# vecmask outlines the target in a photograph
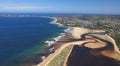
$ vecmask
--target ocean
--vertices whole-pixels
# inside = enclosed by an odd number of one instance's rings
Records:
[[[51,18],[39,17],[0,17],[0,66],[33,66],[35,62],[36,59],[35,58],[38,54],[42,53],[44,49],[48,46],[45,42],[46,40],[50,40],[59,35],[61,34],[59,33],[63,33],[66,28],[65,27],[61,27],[55,24],[51,24],[49,23],[55,20]]]

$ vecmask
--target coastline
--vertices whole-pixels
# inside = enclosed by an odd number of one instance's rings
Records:
[[[67,30],[70,28],[67,29],[63,32],[66,32],[64,34],[62,33],[58,36],[53,39],[55,40],[50,41],[48,40],[44,42],[48,45],[47,52],[48,52],[50,53],[46,55],[48,56],[43,56],[39,57],[42,59],[42,62],[41,62],[35,66],[41,66],[41,64],[46,63],[48,60],[48,58],[50,62],[50,58],[52,60],[53,55],[54,57],[54,52],[55,54],[58,50],[59,52],[59,49],[63,44],[68,43],[69,43],[69,39],[68,39],[70,37],[65,34],[70,31]],[[44,65],[43,64],[43,66],[44,66]],[[67,37],[68,37],[68,38],[67,38]]]
[[[54,40],[47,40],[46,39],[45,44],[47,44],[48,47],[47,47],[45,51],[45,56],[44,54],[40,56],[41,61],[38,65],[37,63],[37,66],[41,66],[41,64],[45,62],[46,60],[47,62],[47,58],[51,57],[52,54],[52,57],[54,53],[58,50],[61,45],[63,45],[63,43],[65,43],[69,42],[69,35],[67,34],[71,31],[71,27],[70,29],[69,27],[65,29],[63,33],[59,33],[61,34],[56,37],[52,38]],[[46,17],[44,18],[49,18],[53,19],[52,23],[51,21],[50,24],[55,24],[59,26],[59,27],[63,27],[65,26],[59,23],[57,23],[57,18],[50,17]],[[47,55],[46,53],[47,51]]]
[[[35,65],[39,63],[40,60],[41,62],[40,56],[43,56],[42,58],[44,58],[44,54],[45,56],[49,55],[47,54],[50,53],[54,52],[54,50],[51,52],[47,52],[49,51],[49,48],[51,48],[55,46],[56,48],[56,45],[53,45],[48,48],[47,44],[44,43],[44,41],[49,39],[49,38],[53,39],[54,37],[55,39],[59,36],[57,35],[61,33],[59,32],[63,32],[64,28],[57,27],[59,26],[57,25],[56,25],[48,24],[52,21],[54,20],[49,18],[44,19],[44,20],[48,19],[48,21],[46,21],[46,22],[49,28],[49,26],[51,25],[54,30],[54,26],[55,28],[55,32],[53,29],[51,33],[50,31],[50,34],[45,35],[40,33],[42,32],[39,30],[43,29],[43,32],[45,27],[45,30],[45,34],[48,29],[49,31],[49,29],[48,27],[47,29],[45,25],[44,28],[38,28],[37,26],[41,27],[39,26],[43,25],[40,23],[41,18],[42,19],[44,18],[37,17],[37,19],[35,21],[35,29],[34,28],[32,25],[34,24],[34,22],[32,22],[32,19],[28,17],[26,18],[29,18],[32,23],[30,23],[32,24],[28,26],[28,24],[26,23],[24,24],[27,24],[27,28],[28,27],[30,27],[30,29],[31,33],[30,34],[28,33],[25,34],[29,36],[29,34],[31,38],[33,34],[33,42],[35,39],[36,43],[38,41],[41,43],[38,43],[38,45],[31,46],[31,48],[30,49],[26,49],[24,46],[25,50],[24,52],[16,53],[17,54],[13,57],[11,58],[15,58],[16,61],[17,60],[20,62],[15,64],[17,64],[19,65],[20,64],[25,63],[25,65],[29,64],[27,65],[34,64]],[[10,63],[9,61],[9,64],[14,64],[14,63],[11,62],[15,61],[13,59]],[[20,23],[20,27],[22,27],[21,29],[21,31],[23,27],[21,26],[21,21]],[[32,26],[33,27],[32,30],[33,29],[36,31],[32,31],[31,29]],[[19,57],[17,56],[23,57],[19,59],[16,58],[19,58]],[[39,37],[34,39],[34,36],[37,37]],[[42,39],[41,38],[43,37],[42,36],[46,38]],[[21,49],[23,49],[22,46],[21,44]],[[24,25],[22,22],[22,26],[23,25],[26,26],[26,25]],[[37,33],[32,33],[32,32],[36,32]],[[27,21],[22,20],[25,22]],[[27,31],[25,32],[29,32],[30,31]],[[23,60],[24,58],[25,60],[26,61]],[[13,27],[12,24],[11,26]],[[12,37],[11,34],[10,36]],[[27,55],[30,54],[29,56]],[[19,18],[18,16],[17,18]],[[31,39],[30,37],[29,39]],[[46,51],[47,49],[48,51]],[[22,60],[20,61],[18,60]],[[13,22],[14,24],[14,21]],[[19,38],[19,35],[18,36]],[[31,42],[32,44],[32,41]],[[26,46],[29,44],[25,43],[28,44]],[[19,48],[19,45],[18,46]],[[4,59],[4,56],[3,57]],[[31,60],[28,60],[29,59]],[[23,61],[25,62],[22,62]]]
[[[41,64],[45,62],[46,60],[47,62],[47,58],[51,58],[49,57],[53,56],[54,53],[58,50],[61,45],[63,45],[64,42],[64,41],[68,40],[69,43],[69,39],[66,39],[67,35],[69,37],[67,34],[71,31],[71,28],[69,27],[65,29],[64,32],[65,33],[59,33],[61,34],[56,37],[52,39],[55,39],[53,40],[47,40],[46,39],[45,44],[49,45],[48,46],[45,51],[48,50],[46,51],[51,53],[47,54],[47,56],[42,56],[40,57],[42,61],[42,63],[41,61],[38,65],[37,63],[37,66],[41,66]],[[39,17],[49,18],[53,19],[53,21],[49,23],[51,24],[55,24],[59,26],[59,27],[63,27],[65,26],[57,22],[57,18],[51,17],[41,16]],[[63,43],[61,42],[62,40],[63,42]],[[60,45],[59,43],[60,40]]]
[[[80,45],[83,43],[79,42],[75,42],[63,43],[65,42],[58,44],[56,44],[62,41],[63,39],[64,41],[64,37],[66,39],[65,33],[70,31],[70,29],[68,29],[69,27],[68,28],[64,30],[64,33],[60,33],[60,35],[57,35],[59,36],[53,38],[53,40],[50,40],[49,42],[49,40],[44,43],[48,44],[47,48],[46,48],[48,53],[41,55],[41,58],[39,54],[38,60],[39,59],[41,59],[39,58],[43,59],[43,65],[46,61],[48,63],[57,55],[61,52],[63,48],[67,48],[64,46],[68,46],[69,44],[72,45],[76,43],[76,44],[79,43],[78,45]],[[116,59],[120,59],[120,52],[117,45],[116,44],[115,40],[111,37],[108,35],[104,35],[90,34],[91,35],[95,36],[108,41],[112,43],[114,48],[114,50],[110,51],[103,51],[100,53],[107,57]],[[96,32],[100,32],[98,31],[103,32],[99,30],[91,30],[93,31],[84,28],[80,28],[80,31],[79,28],[75,27],[72,27],[72,31],[71,29],[72,33],[71,33],[73,37],[74,35],[74,39],[78,39],[82,37],[81,36],[85,34],[90,32],[91,33],[95,31]],[[51,22],[49,23],[54,24],[56,24],[59,26],[61,25],[57,24],[57,23],[57,18],[49,17],[47,18],[50,18],[55,19]],[[89,45],[84,45],[87,47],[92,47],[92,45],[93,44]],[[102,46],[103,48],[106,44]],[[95,47],[93,47],[93,48],[97,48]],[[67,54],[70,55],[70,54],[71,53]],[[66,44],[68,45],[65,45]],[[113,52],[114,51],[116,52]],[[67,60],[66,61],[67,63]]]
[[[45,65],[49,64],[50,61],[62,51],[62,49],[63,49],[69,45],[73,45],[73,43],[75,44],[75,43],[80,45],[81,44],[87,41],[78,42],[80,41],[76,42],[75,42],[63,43],[60,47],[56,49],[54,53],[48,55],[43,61],[44,62],[42,62],[35,66],[47,66]],[[119,53],[114,55],[113,54],[112,52],[112,56],[110,53],[106,53],[106,51],[101,52],[103,55],[111,58],[118,59],[120,60],[120,58],[118,58],[120,55],[119,56],[120,52],[114,40],[114,39],[107,35],[104,35],[110,39],[112,40],[106,40],[112,43],[114,47],[115,52]],[[73,33],[71,33],[74,38],[76,39],[81,38],[82,34],[83,35],[87,33],[91,32],[91,30],[87,29],[81,28],[80,29],[76,27],[72,27],[72,28],[71,32]],[[52,24],[56,24],[60,26],[64,26],[59,23],[57,23],[57,18],[51,18],[55,20],[54,21],[50,23]],[[98,32],[102,30],[92,30],[93,33],[94,32]],[[102,39],[104,39],[98,36],[96,37],[98,37]],[[90,46],[91,48],[91,45]],[[104,44],[104,46],[105,46],[105,45]],[[117,56],[117,57],[116,58],[116,56]],[[80,36],[80,35],[81,35],[81,36]]]
[[[57,22],[57,18],[53,17],[49,17],[55,20],[50,23],[51,24],[56,24],[61,27],[65,26],[64,25],[60,23]]]
[[[45,18],[49,18],[53,19],[53,21],[49,23],[51,24],[55,24],[61,27],[64,27],[64,25],[60,23],[57,22],[57,18],[53,17],[45,16],[39,16]]]

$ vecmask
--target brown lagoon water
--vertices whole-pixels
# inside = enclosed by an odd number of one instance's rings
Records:
[[[120,65],[117,61],[112,59],[113,58],[109,58],[101,55],[96,55],[96,56],[92,54],[91,55],[91,51],[90,53],[91,49],[83,47],[79,47],[78,45],[75,45],[73,48],[72,52],[69,57],[67,62],[67,66],[120,66]]]

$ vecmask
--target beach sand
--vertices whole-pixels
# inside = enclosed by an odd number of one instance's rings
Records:
[[[76,41],[65,43],[62,44],[54,53],[49,55],[43,62],[37,65],[38,66],[45,66],[50,63],[51,60],[55,57],[65,48],[70,45],[74,45],[72,46],[77,45],[79,45],[81,48],[82,46],[93,49],[103,48],[107,46],[109,44],[105,44],[107,43],[105,42],[106,41],[111,43],[112,45],[110,46],[113,46],[113,49],[110,48],[109,50],[109,46],[107,50],[104,50],[100,51],[100,54],[104,55],[104,56],[112,58],[118,60],[120,60],[120,53],[119,49],[116,44],[114,40],[114,38],[113,40],[110,36],[106,35],[102,35],[90,34],[88,36],[88,33],[105,32],[102,30],[93,30],[81,28],[76,27],[72,27],[71,34],[74,39],[78,39],[83,38],[82,35],[87,34],[84,38],[87,38],[85,39]],[[82,44],[87,43],[84,45]],[[68,61],[66,59],[66,62],[65,63]],[[101,40],[105,40],[105,41],[104,41]],[[63,65],[66,66],[65,64]],[[98,38],[95,38],[96,37]]]
[[[49,17],[55,20],[50,23],[52,24],[56,24],[61,27],[65,26],[64,25],[60,23],[57,22],[57,18],[51,17]]]

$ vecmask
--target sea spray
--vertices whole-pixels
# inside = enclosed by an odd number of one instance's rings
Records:
[[[49,48],[50,46],[49,51],[49,52],[53,52],[55,48],[56,47],[50,47],[55,44],[60,44],[55,42],[57,42],[63,37],[67,36],[71,30],[71,28],[68,28],[64,30],[64,33],[60,33],[59,36],[56,37],[51,39],[52,40],[48,40],[44,42],[48,45]]]
[[[69,33],[71,30],[71,28],[68,28],[64,30],[64,33],[60,33],[60,35],[56,37],[51,40],[44,41],[46,42],[44,43],[48,44],[48,46],[52,46],[50,45],[55,44],[55,42],[59,41],[60,39],[68,34],[69,34]]]
[[[24,17],[20,16],[22,17],[1,17],[0,19],[1,30],[0,35],[1,35],[0,39],[3,39],[1,40],[0,41],[1,45],[0,46],[1,50],[0,51],[0,66],[21,66],[19,65],[25,66],[25,65],[29,66],[33,64],[34,64],[34,60],[36,65],[36,60],[37,62],[37,63],[41,61],[40,56],[44,56],[46,57],[49,53],[48,51],[44,51],[49,49],[50,48],[46,49],[48,46],[47,47],[45,43],[44,45],[44,41],[47,40],[47,39],[52,37],[61,32],[65,29],[64,27],[60,27],[53,24],[50,24],[51,20],[52,21],[54,20],[50,18],[32,17]],[[49,44],[53,44],[54,42],[54,41],[52,38],[53,42],[52,40]],[[49,50],[49,51],[53,51],[51,50],[53,49]],[[53,29],[51,30],[48,29]]]
[[[48,55],[43,55],[40,57],[42,60],[42,62],[44,62],[47,56],[53,53],[54,53],[57,48],[56,47],[55,48],[56,44],[58,47],[61,43],[57,43],[58,42],[64,37],[68,35],[70,33],[71,29],[72,28],[68,28],[63,31],[65,32],[60,33],[59,36],[55,37],[56,38],[51,38],[51,39],[44,42],[47,44],[48,48],[47,47]],[[59,44],[58,46],[57,44]]]

